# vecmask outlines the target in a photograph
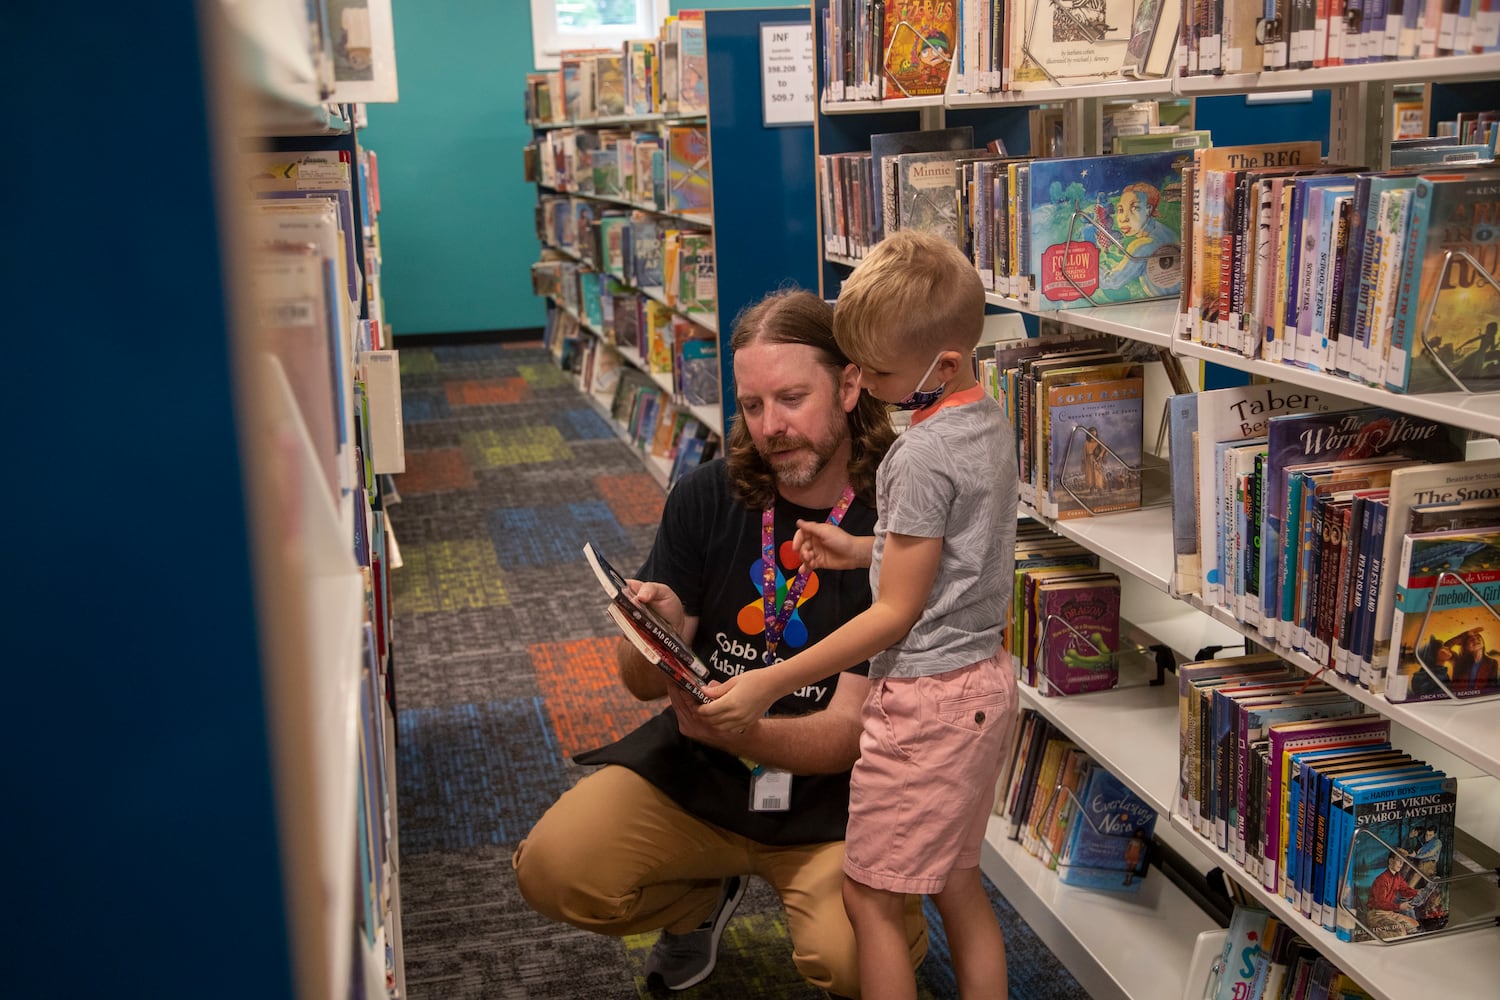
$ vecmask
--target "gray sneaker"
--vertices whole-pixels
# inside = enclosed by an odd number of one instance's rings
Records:
[[[747,877],[735,876],[724,881],[717,907],[699,927],[685,934],[674,934],[663,930],[647,958],[644,967],[648,984],[654,981],[673,991],[685,990],[705,980],[715,969],[719,941],[724,929],[745,893]]]

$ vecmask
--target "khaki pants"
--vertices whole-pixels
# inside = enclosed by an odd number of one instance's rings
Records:
[[[795,966],[807,981],[835,994],[859,997],[857,954],[851,927],[842,905],[843,841],[790,847],[764,845],[694,818],[629,768],[609,765],[583,779],[548,810],[512,856],[522,896],[540,915],[597,933],[622,936],[665,928],[677,934],[692,930],[709,915],[717,901],[723,878],[754,874],[774,886],[786,910]],[[907,899],[907,927],[914,968],[927,951],[926,929],[918,895]]]

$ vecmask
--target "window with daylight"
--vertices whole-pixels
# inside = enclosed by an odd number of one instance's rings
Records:
[[[666,0],[531,0],[535,69],[556,69],[559,65],[559,54],[566,49],[597,47],[618,48],[626,39],[655,37],[659,29],[658,5],[665,9]]]

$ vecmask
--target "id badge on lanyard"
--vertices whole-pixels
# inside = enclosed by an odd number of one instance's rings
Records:
[[[762,661],[767,665],[771,664],[787,624],[800,599],[810,576],[810,570],[806,563],[801,564],[779,605],[776,600],[776,557],[774,537],[774,503],[762,513],[762,593],[765,624],[765,650]],[[749,809],[753,812],[776,812],[789,810],[793,777],[789,771],[756,765],[752,769]],[[855,497],[852,487],[846,485],[838,502],[830,512],[826,522],[837,527]]]

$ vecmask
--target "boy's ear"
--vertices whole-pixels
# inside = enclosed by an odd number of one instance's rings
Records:
[[[848,363],[841,374],[839,385],[839,397],[843,410],[847,413],[852,412],[858,401],[861,390],[860,378],[861,374],[859,367],[852,363]]]
[[[965,361],[964,355],[956,350],[945,350],[941,352],[937,368],[938,372],[942,375],[944,381],[950,380],[958,373]]]

